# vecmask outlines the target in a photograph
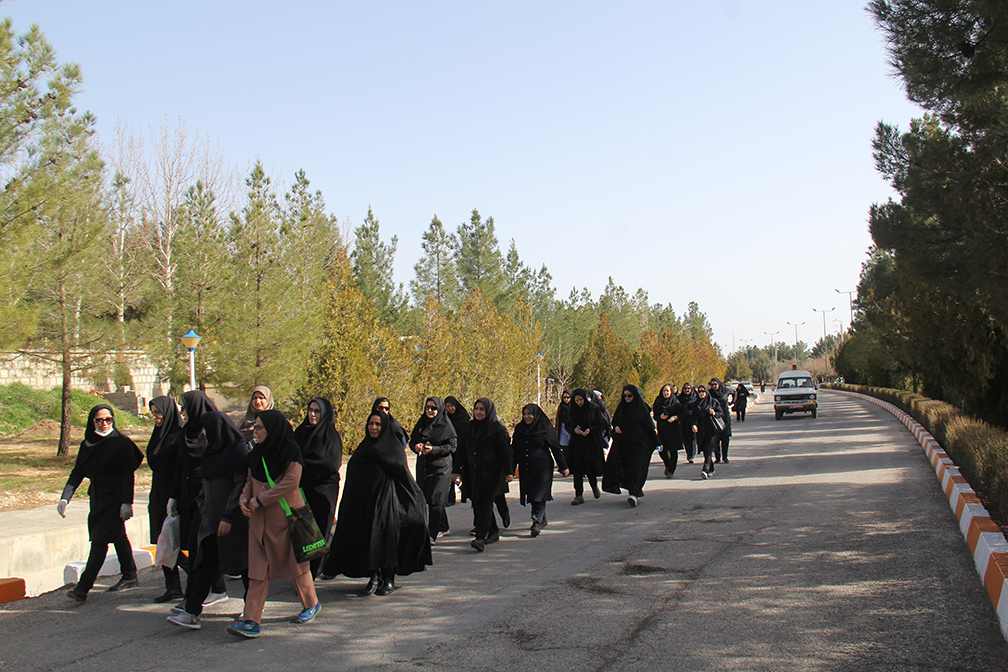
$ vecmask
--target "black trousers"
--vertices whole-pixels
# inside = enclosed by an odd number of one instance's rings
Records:
[[[704,465],[702,471],[709,473],[714,472],[714,463],[715,455],[718,449],[719,443],[718,435],[712,435],[698,440],[702,445],[702,449],[704,456]]]
[[[477,539],[485,539],[490,535],[499,533],[499,529],[494,512],[494,505],[497,498],[489,498],[486,497],[473,500],[475,535]]]
[[[75,589],[79,593],[86,593],[92,588],[100,570],[106,559],[109,542],[102,542],[92,541],[88,558],[86,564]],[[124,530],[119,537],[112,542],[114,546],[121,570],[122,579],[134,579],[138,576],[130,542]]]
[[[583,495],[584,487],[583,480],[585,476],[581,474],[575,474],[573,480],[575,495]],[[597,478],[594,474],[590,476],[587,476],[589,484],[593,492],[597,487]]]
[[[212,590],[217,593],[226,592],[226,586],[221,589],[224,584],[216,536],[212,535],[201,540],[194,562],[193,570],[190,576],[186,598],[185,611],[199,617],[203,608],[202,604],[207,598]],[[247,595],[249,583],[247,567],[241,574],[244,588]],[[221,586],[215,585],[219,582]]]

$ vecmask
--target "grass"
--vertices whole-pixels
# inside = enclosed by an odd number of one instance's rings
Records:
[[[17,435],[30,427],[40,420],[47,419],[59,422],[61,418],[61,391],[58,387],[47,390],[34,390],[20,383],[0,387],[0,437],[8,437]],[[102,398],[77,390],[71,390],[71,426],[82,427],[86,424],[88,413],[93,406],[104,402]],[[116,409],[116,427],[128,430],[149,430],[153,424],[124,411]]]

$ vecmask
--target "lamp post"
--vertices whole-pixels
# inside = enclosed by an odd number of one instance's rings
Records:
[[[772,373],[772,378],[776,375],[777,357],[777,346],[776,337],[780,332],[779,330],[774,332],[764,332],[765,335],[769,336],[771,340],[771,344],[774,350],[773,369]]]
[[[838,289],[834,290],[839,294],[847,294],[849,299],[850,318],[850,322],[849,329],[853,329],[853,319],[852,296],[857,290],[846,291],[842,291]]]
[[[195,350],[201,337],[195,333],[191,328],[188,333],[179,339],[188,350],[189,356],[190,388],[196,390],[195,365]]]
[[[828,310],[812,308],[814,312],[822,313],[823,317],[823,326],[824,330],[823,345],[825,352],[825,375],[828,379],[829,366],[828,353],[828,344],[826,339],[827,335],[826,328],[826,318],[827,314],[833,312],[836,308],[834,307]]]
[[[537,393],[537,405],[541,407],[541,363],[544,357],[541,353],[537,352],[536,356],[537,370],[537,377],[536,381]]]
[[[805,323],[804,321],[800,323],[795,323],[787,322],[787,325],[794,326],[795,330],[795,348],[796,368],[800,366],[800,354],[798,344],[799,344],[797,331],[799,326],[803,326]]]

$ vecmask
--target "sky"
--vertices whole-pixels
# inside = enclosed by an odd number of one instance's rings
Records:
[[[870,145],[879,120],[905,127],[923,112],[908,101],[887,60],[884,41],[860,0],[559,1],[287,2],[191,0],[7,0],[0,7],[18,34],[38,23],[62,62],[80,63],[85,81],[76,105],[96,115],[101,139],[111,141],[117,123],[141,132],[177,122],[217,143],[242,175],[259,159],[282,190],[302,168],[333,214],[358,226],[372,207],[383,237],[399,236],[394,278],[408,285],[433,215],[453,231],[474,209],[493,218],[503,253],[513,238],[523,262],[534,269],[547,265],[559,298],[586,287],[596,299],[611,278],[631,294],[643,287],[652,303],[671,304],[680,316],[694,300],[706,315],[724,352],[796,338],[813,345],[823,334],[823,314],[830,334],[848,328],[849,291],[854,290],[870,244],[868,207],[896,195],[874,168]]]

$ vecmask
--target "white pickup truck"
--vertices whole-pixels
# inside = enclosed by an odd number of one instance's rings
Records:
[[[800,370],[792,370],[781,373],[778,379],[774,395],[774,407],[776,419],[780,420],[785,413],[810,412],[813,419],[817,417],[817,392],[813,377],[808,371]]]

